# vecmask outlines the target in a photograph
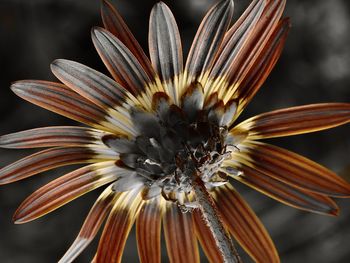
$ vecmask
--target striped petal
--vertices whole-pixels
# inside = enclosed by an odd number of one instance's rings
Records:
[[[100,109],[89,101],[85,99],[64,85],[46,81],[26,80],[15,82],[11,87],[13,92],[20,97],[34,104],[69,118],[99,129],[110,131],[110,129],[99,124],[105,119],[105,113]]]
[[[233,130],[238,129],[243,129],[249,131],[248,139],[252,140],[257,139],[287,136],[323,130],[338,126],[350,122],[350,103],[321,103],[319,104],[313,104],[288,108],[261,114],[247,120],[236,126]]]
[[[174,17],[167,5],[162,2],[158,2],[153,8],[150,16],[149,29],[149,47],[152,64],[158,74],[167,87],[168,93],[177,105],[179,97],[178,91],[179,83],[179,79],[182,74],[183,68],[183,62],[181,41],[179,31]]]
[[[195,233],[206,256],[211,263],[219,262],[223,262],[223,259],[221,253],[218,249],[214,238],[211,231],[207,226],[205,221],[202,218],[200,211],[197,209],[192,212],[192,216],[194,221]]]
[[[101,12],[103,23],[105,28],[119,39],[131,52],[136,58],[143,68],[150,79],[154,76],[154,73],[149,60],[140,45],[135,38],[121,16],[109,1],[103,0],[101,7]]]
[[[247,40],[252,34],[253,30],[260,18],[263,11],[265,7],[266,1],[254,0],[250,5],[235,24],[233,26],[226,34],[217,56],[218,56],[211,72],[209,78],[214,80],[217,78],[227,79],[226,78],[230,72],[231,65],[237,60],[237,56],[241,50]]]
[[[118,196],[109,186],[99,197],[94,204],[85,220],[83,225],[77,237],[71,246],[60,260],[59,263],[69,263],[73,262],[76,258],[92,241],[95,237],[104,221],[111,209],[115,200]]]
[[[84,194],[104,185],[114,181],[118,178],[118,172],[120,173],[121,168],[117,167],[113,161],[109,161],[90,165],[79,169],[60,177],[57,179],[52,181],[35,192],[26,199],[18,208],[14,216],[15,223],[26,223],[53,211],[60,207]]]
[[[273,263],[280,262],[277,251],[269,235],[263,225],[249,206],[231,185],[228,184],[216,190],[216,200],[219,211],[223,218],[225,224],[230,232],[250,256],[257,262],[269,262]]]
[[[254,61],[254,65],[250,68],[249,72],[245,74],[236,91],[237,96],[239,97],[241,101],[239,105],[238,113],[241,113],[246,106],[256,94],[271,72],[278,60],[281,54],[286,41],[287,36],[289,32],[290,26],[290,22],[289,17],[281,21],[271,36],[267,43],[263,52],[261,52],[257,59]]]
[[[141,199],[139,195],[137,195],[138,190],[136,191],[126,192],[122,193],[115,203],[110,214],[103,231],[98,247],[97,253],[95,259],[97,263],[117,263],[121,262],[122,255],[125,245],[126,240],[141,206]]]
[[[63,147],[61,148],[53,148],[41,151],[26,157],[4,167],[0,169],[0,184],[7,184],[16,181],[59,167],[74,164],[88,163],[97,162],[105,160],[112,160],[116,158],[116,153],[108,149],[102,151],[98,148],[88,147]]]
[[[104,109],[112,108],[123,103],[127,95],[126,90],[117,83],[105,75],[82,64],[72,61],[61,59],[56,59],[51,65],[51,69],[55,76],[66,85],[87,99]]]
[[[304,190],[296,188],[275,179],[260,172],[255,169],[250,167],[244,163],[244,160],[240,160],[240,164],[235,164],[232,169],[240,171],[240,176],[231,176],[235,179],[274,199],[280,202],[293,207],[311,212],[329,215],[337,215],[339,211],[338,207],[332,199],[326,196],[314,193]]]
[[[216,5],[209,11],[202,21],[194,39],[193,43],[189,52],[185,69],[185,73],[188,76],[187,85],[196,80],[200,82],[205,77],[204,75],[209,73],[214,61],[217,52],[221,44],[232,17],[233,11],[233,0],[223,0]]]
[[[327,195],[339,198],[344,197],[350,197],[350,184],[336,174],[324,167],[304,157],[297,154],[275,146],[259,142],[252,142],[250,143],[245,143],[240,146],[240,150],[237,154],[239,157],[245,160],[247,165],[275,179],[295,187],[301,188],[305,190],[314,192],[320,194]]]
[[[218,87],[220,90],[225,92],[224,96],[226,101],[232,98],[242,98],[242,88],[241,84],[246,78],[250,78],[250,74],[256,71],[256,67],[258,67],[265,61],[261,61],[266,55],[267,57],[271,48],[274,52],[273,43],[278,41],[280,39],[272,36],[276,35],[280,31],[278,26],[281,15],[282,15],[286,0],[279,0],[277,1],[269,1],[266,6],[261,16],[262,17],[259,21],[249,37],[242,47],[238,54],[232,62],[230,69],[230,73],[227,80],[228,87]]]
[[[166,211],[163,218],[164,227],[164,231],[166,243],[167,250],[170,262],[175,263],[190,262],[192,263],[199,262],[199,254],[196,237],[194,231],[193,221],[191,214],[181,212],[179,208],[175,204],[171,203],[167,203]]]
[[[55,126],[51,127],[47,127],[32,129],[0,136],[0,147],[3,148],[21,149],[26,148],[54,147],[55,146],[83,146],[89,144],[100,144],[102,137],[106,134],[101,131],[83,127],[71,126]]]
[[[162,212],[160,207],[159,200],[153,200],[146,202],[141,209],[136,222],[136,227],[137,241],[139,257],[140,261],[144,263],[161,263],[161,246],[160,242],[161,236],[161,224]]]
[[[138,104],[137,99],[117,83],[103,74],[84,65],[73,61],[58,59],[51,64],[51,69],[55,76],[70,88],[85,98],[98,106],[106,112],[106,120],[117,128],[114,131],[125,134],[136,134],[132,124],[130,121],[130,115],[128,111],[129,107]]]
[[[109,32],[104,29],[96,27],[92,29],[92,39],[96,49],[104,63],[115,80],[128,90],[134,95],[137,95],[141,93],[145,90],[147,84],[151,83],[150,77],[146,74],[144,70],[136,58],[126,46],[117,38]]]
[[[247,7],[241,15],[228,30],[225,35],[224,39],[219,50],[218,56],[220,54],[221,54],[224,49],[233,38],[237,39],[236,38],[241,35],[241,36],[248,37],[245,35],[247,31],[246,26],[249,26],[249,24],[255,24],[254,20],[260,18],[259,13],[262,11],[259,9],[264,9],[266,6],[268,1],[254,0],[252,0],[248,7]]]

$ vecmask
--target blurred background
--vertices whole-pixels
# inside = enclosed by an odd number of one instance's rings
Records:
[[[75,124],[69,120],[30,104],[16,97],[9,89],[11,82],[22,79],[36,79],[55,80],[49,69],[50,62],[57,58],[63,58],[75,60],[107,73],[90,40],[90,30],[92,26],[101,25],[98,0],[0,0],[0,134],[43,126]],[[279,108],[317,102],[350,102],[350,2],[345,0],[321,0],[307,1],[288,1],[285,14],[291,17],[292,28],[280,61],[258,94],[243,114],[242,118]],[[89,209],[102,189],[97,190],[68,204],[45,217],[24,225],[14,225],[10,219],[21,201],[39,187],[70,170],[58,169],[10,185],[0,187],[0,263],[31,263],[56,262],[73,241]],[[262,220],[275,242],[283,262],[350,263],[350,200],[337,200],[341,210],[340,217],[334,218],[311,214],[284,206],[243,186],[235,184]],[[328,167],[350,181],[350,125],[331,130],[312,134],[269,140],[275,144],[304,155]],[[185,55],[202,17],[215,0],[165,0],[175,14],[181,33]],[[112,0],[119,10],[143,47],[147,49],[148,16],[155,0]],[[0,167],[32,152],[0,149]],[[138,262],[135,237],[131,234],[124,253],[123,262]],[[97,244],[96,240],[75,262],[88,262],[92,259]],[[250,1],[236,0],[235,5],[235,19],[239,16]],[[241,251],[244,262],[252,261]],[[166,253],[162,253],[163,262],[167,262]]]

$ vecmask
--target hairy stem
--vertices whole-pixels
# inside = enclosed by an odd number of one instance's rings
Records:
[[[213,199],[207,190],[203,182],[199,176],[195,174],[193,181],[193,189],[195,193],[198,204],[203,218],[211,232],[215,240],[217,247],[221,253],[222,256],[225,263],[238,263],[242,262],[233,243],[229,234],[225,229],[223,225],[221,217],[218,211]]]

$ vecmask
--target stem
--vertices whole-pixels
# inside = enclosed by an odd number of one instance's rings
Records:
[[[201,211],[202,217],[206,223],[212,234],[215,240],[217,247],[221,253],[222,256],[225,263],[240,263],[242,262],[233,243],[229,234],[225,229],[223,225],[221,217],[218,211],[213,199],[210,194],[207,190],[203,182],[199,176],[195,173],[193,181],[193,189],[195,193],[198,204]]]

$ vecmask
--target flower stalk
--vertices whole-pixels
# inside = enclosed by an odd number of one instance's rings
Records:
[[[207,226],[210,230],[213,236],[218,249],[220,252],[225,263],[240,263],[242,262],[237,251],[229,234],[224,227],[222,220],[215,203],[212,197],[206,188],[198,173],[195,173],[193,180],[193,189],[195,193],[197,202],[203,219]]]

